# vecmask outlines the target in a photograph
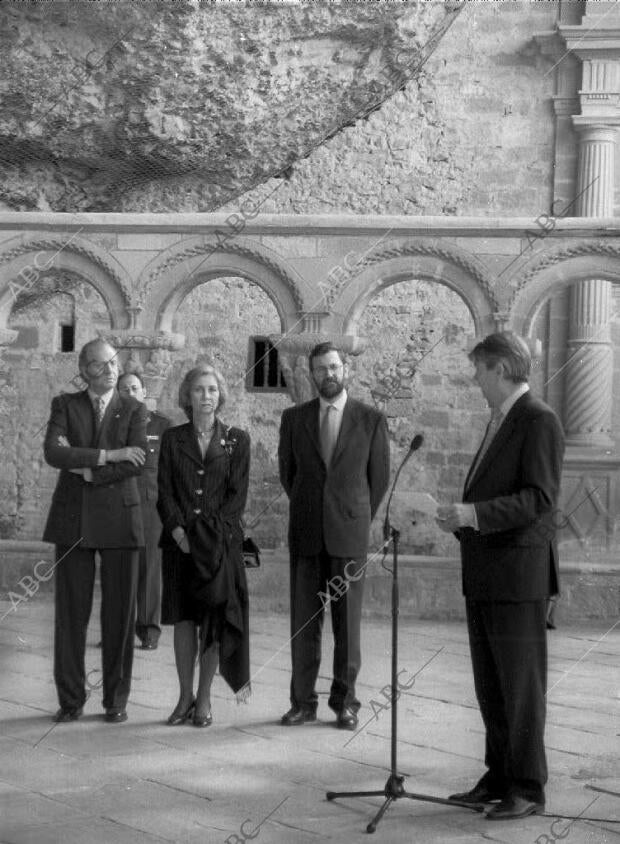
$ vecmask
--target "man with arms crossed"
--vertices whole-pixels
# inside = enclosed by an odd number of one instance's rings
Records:
[[[44,446],[45,459],[51,465],[61,470],[53,497],[43,539],[56,545],[54,675],[60,706],[54,718],[58,722],[73,721],[80,717],[86,700],[84,660],[87,628],[91,612],[95,571],[95,551],[100,553],[102,602],[101,609],[103,685],[103,703],[107,723],[121,723],[127,719],[126,706],[131,682],[138,556],[138,549],[144,542],[139,493],[135,476],[141,473],[146,451],[146,407],[132,398],[120,397],[116,389],[118,374],[117,352],[105,341],[98,339],[85,344],[79,355],[80,374],[89,387],[84,392],[60,394],[53,399]]]
[[[321,661],[321,638],[325,603],[330,602],[334,643],[333,677],[328,704],[336,713],[338,727],[355,730],[360,703],[355,694],[355,683],[361,665],[360,632],[362,598],[370,525],[388,485],[389,477],[389,444],[386,418],[376,410],[346,395],[348,367],[341,352],[330,343],[321,343],[309,353],[310,374],[319,392],[319,397],[301,405],[286,409],[282,414],[279,449],[280,480],[290,500],[289,543],[290,561],[292,673],[291,688],[291,708],[282,718],[282,725],[293,726],[315,721],[318,700],[315,686]],[[336,592],[333,583],[341,586]]]
[[[558,558],[552,516],[557,504],[564,449],[563,431],[553,410],[529,392],[530,354],[525,341],[510,332],[489,335],[468,355],[475,366],[475,379],[492,411],[491,421],[466,479],[463,503],[438,508],[438,523],[443,530],[456,532],[461,545],[462,573],[475,689],[486,731],[486,772],[471,791],[452,795],[451,799],[474,803],[499,802],[486,813],[489,820],[509,820],[542,812],[545,804],[544,788],[547,778],[544,738],[547,661],[546,632],[546,599],[559,590]]]

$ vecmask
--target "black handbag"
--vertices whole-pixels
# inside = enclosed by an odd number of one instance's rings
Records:
[[[251,537],[244,537],[242,545],[244,565],[247,568],[255,568],[260,567],[260,549]]]
[[[260,549],[251,537],[244,536],[242,547],[244,566],[247,568],[255,568],[260,567]],[[229,440],[231,427],[227,425],[225,433],[225,450],[229,457],[231,456],[236,440]],[[245,527],[243,519],[241,519],[241,526]]]

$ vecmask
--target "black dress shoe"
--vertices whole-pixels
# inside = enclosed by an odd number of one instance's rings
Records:
[[[337,725],[339,729],[355,730],[358,725],[358,717],[353,711],[345,707],[337,713]]]
[[[167,720],[167,725],[175,726],[183,724],[190,718],[191,718],[194,712],[196,703],[195,699],[192,699],[191,704],[183,710],[177,705]]]
[[[125,709],[111,708],[106,710],[104,717],[104,720],[108,723],[113,723],[118,724],[127,721],[128,717]]]
[[[153,650],[157,649],[158,645],[157,641],[146,639],[142,639],[140,647],[143,650]]]
[[[285,726],[296,726],[317,721],[316,720],[316,712],[312,710],[293,707],[282,717],[281,724]]]
[[[460,793],[453,794],[448,797],[449,800],[470,805],[478,805],[503,800],[506,796],[505,792],[493,791],[482,785],[479,784],[469,791]]]
[[[510,795],[502,800],[500,803],[493,807],[487,812],[486,817],[489,820],[508,820],[517,819],[544,812],[545,804],[541,802],[532,801],[518,795]]]
[[[65,723],[77,720],[83,713],[83,707],[72,708],[60,707],[53,717],[53,720],[57,723]]]
[[[206,727],[211,726],[212,722],[212,715],[211,711],[205,716],[199,716],[194,709],[194,714],[192,720],[193,726],[198,727]]]

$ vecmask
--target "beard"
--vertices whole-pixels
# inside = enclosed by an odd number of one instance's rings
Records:
[[[340,380],[332,378],[326,377],[317,387],[320,395],[327,400],[333,399],[340,395],[345,387],[344,380]]]

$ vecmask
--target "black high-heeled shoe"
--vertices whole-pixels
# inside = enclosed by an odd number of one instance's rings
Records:
[[[198,727],[206,727],[211,726],[212,722],[212,715],[211,711],[205,716],[200,716],[194,711],[192,722],[193,726]]]
[[[184,711],[180,711],[177,705],[167,720],[167,725],[175,726],[183,724],[190,718],[191,718],[194,712],[196,704],[195,697]]]

